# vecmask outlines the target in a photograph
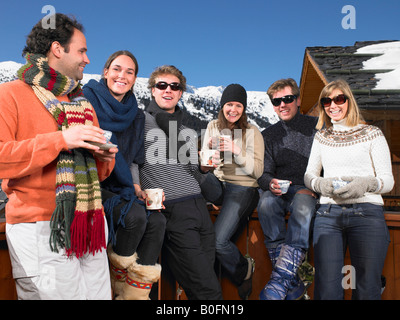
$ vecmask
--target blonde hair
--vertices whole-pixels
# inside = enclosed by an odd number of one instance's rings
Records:
[[[346,81],[341,79],[338,79],[327,84],[322,90],[319,97],[318,103],[319,117],[316,129],[321,129],[324,125],[328,128],[332,127],[332,123],[330,118],[325,111],[325,109],[321,103],[321,98],[327,97],[336,89],[340,90],[347,97],[348,105],[346,125],[351,127],[365,122],[362,116],[359,108],[350,87]]]
[[[148,83],[148,88],[151,90],[156,84],[156,78],[162,75],[172,75],[176,76],[179,80],[181,88],[181,91],[184,92],[186,91],[186,78],[179,69],[172,65],[164,65],[156,68],[152,73],[149,78]]]
[[[272,98],[275,93],[284,89],[287,87],[290,87],[293,95],[295,95],[298,99],[300,95],[300,91],[298,86],[295,80],[291,78],[286,78],[288,79],[281,79],[276,81],[268,88],[267,93],[267,94],[271,100]]]

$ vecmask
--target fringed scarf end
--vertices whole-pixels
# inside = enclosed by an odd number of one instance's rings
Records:
[[[71,248],[67,252],[69,256],[74,254],[78,259],[88,252],[94,254],[106,248],[105,231],[105,225],[103,213],[101,209],[98,209],[91,212],[84,213],[80,212],[75,212],[75,217],[71,226]]]
[[[75,202],[72,200],[65,200],[58,202],[50,220],[50,239],[49,239],[51,251],[59,253],[59,248],[66,248],[66,249],[70,248],[71,242],[70,237],[70,233],[64,231],[69,230],[71,223],[67,217],[73,217],[73,213],[75,209]]]
[[[89,252],[94,254],[103,249],[103,248],[106,249],[105,228],[105,222],[102,210],[96,210],[93,216],[92,220],[91,229],[89,233],[90,237],[90,239]]]

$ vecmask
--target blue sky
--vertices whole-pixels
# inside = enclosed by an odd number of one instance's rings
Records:
[[[139,77],[149,77],[154,68],[163,64],[173,64],[181,70],[187,78],[188,84],[198,87],[209,86],[225,86],[231,83],[240,83],[249,91],[265,91],[276,79],[292,77],[299,82],[306,46],[350,46],[357,41],[376,40],[400,40],[400,0],[295,0],[280,1],[272,0],[177,0],[172,1],[150,0],[112,0],[24,1],[2,1],[0,7],[0,61],[25,62],[21,55],[26,37],[33,25],[47,15],[41,11],[44,5],[52,5],[57,12],[75,15],[85,28],[91,63],[85,69],[86,73],[101,73],[104,63],[110,54],[121,49],[128,49],[137,57],[139,64]],[[350,12],[342,13],[342,8],[349,4],[355,8],[355,29],[344,29],[341,22]]]

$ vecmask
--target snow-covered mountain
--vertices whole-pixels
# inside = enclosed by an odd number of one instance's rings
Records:
[[[199,132],[201,129],[205,129],[209,121],[216,119],[220,107],[219,103],[224,87],[219,87],[211,86],[198,88],[188,85],[187,91],[183,95],[180,101],[180,105],[185,113],[184,123]],[[249,121],[257,126],[261,130],[274,123],[278,120],[269,98],[265,92],[253,91],[248,91],[248,105],[246,111]],[[147,88],[148,80],[147,78],[138,77],[134,89],[135,95],[138,101],[139,107],[143,109],[149,102],[151,98],[150,90]],[[16,72],[22,64],[11,61],[5,62],[0,62],[0,83],[6,82],[15,79]],[[91,79],[99,80],[101,75],[93,74],[84,74],[82,84],[86,83]]]

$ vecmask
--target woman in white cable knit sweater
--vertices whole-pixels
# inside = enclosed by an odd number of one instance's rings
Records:
[[[320,94],[318,131],[315,136],[305,176],[305,185],[320,194],[320,205],[316,213],[313,235],[315,274],[314,299],[343,299],[343,289],[352,288],[352,299],[380,299],[381,291],[381,275],[390,238],[384,217],[382,193],[390,192],[394,184],[389,147],[381,130],[374,126],[364,124],[359,109],[349,86],[344,80],[337,80],[328,84]],[[347,247],[349,248],[351,265],[344,269],[344,258]],[[346,185],[338,188],[334,187],[338,180],[348,181]]]

